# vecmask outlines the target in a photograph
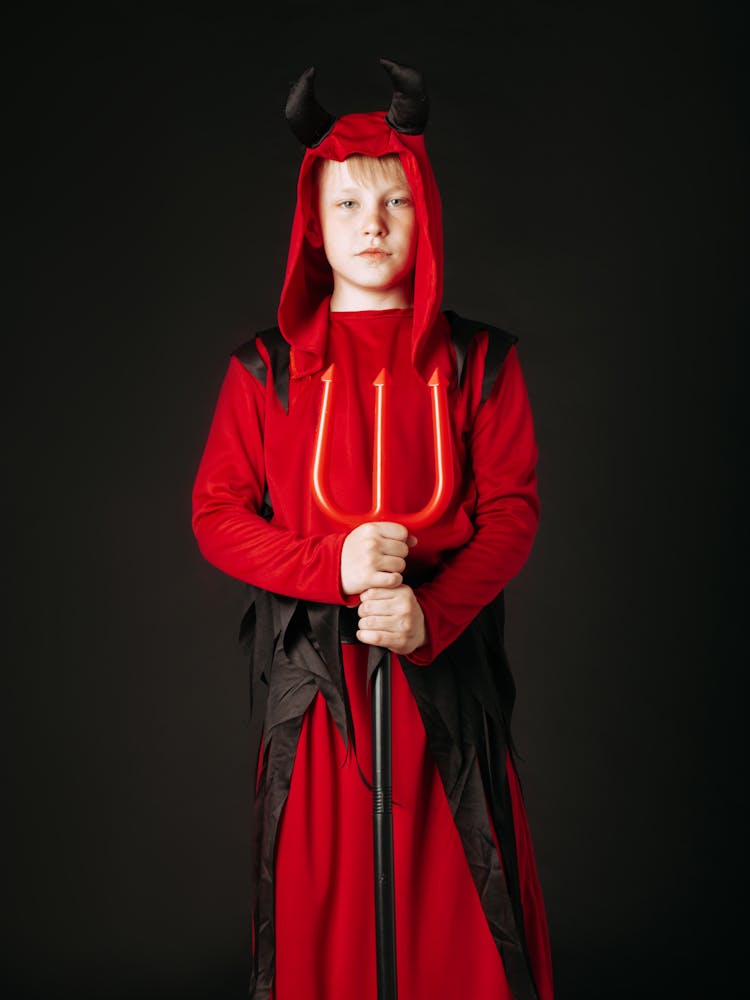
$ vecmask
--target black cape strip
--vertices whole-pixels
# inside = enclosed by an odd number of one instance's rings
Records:
[[[484,608],[465,631],[427,667],[417,666],[402,657],[398,657],[422,716],[429,748],[433,754],[487,920],[500,955],[515,1000],[537,1000],[537,991],[532,976],[525,933],[511,799],[506,766],[506,748],[516,757],[510,726],[516,690],[504,647],[504,595],[502,591],[493,603]],[[485,798],[499,842],[505,872],[498,858],[488,821]]]
[[[503,600],[502,594],[428,667],[414,665],[401,656],[399,661],[414,696],[479,896],[515,1000],[538,1000],[525,938],[513,820],[505,757],[506,748],[512,748],[509,722],[516,693],[502,642]],[[339,607],[290,599],[248,586],[248,602],[240,634],[251,655],[253,706],[266,686],[263,732],[253,758],[263,757],[255,804],[251,904],[256,934],[250,986],[251,1000],[268,1000],[273,982],[275,957],[274,910],[274,864],[279,821],[288,794],[304,714],[320,691],[348,750],[354,734],[348,704],[338,632]],[[485,799],[490,811],[502,854],[503,866],[495,849]]]

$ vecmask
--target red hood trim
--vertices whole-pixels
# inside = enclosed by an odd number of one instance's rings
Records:
[[[317,373],[323,366],[328,325],[329,300],[333,290],[332,274],[322,247],[315,247],[306,238],[312,207],[312,168],[317,157],[341,160],[354,153],[378,157],[392,152],[399,155],[414,198],[418,231],[415,269],[414,314],[412,332],[412,361],[421,375],[427,380],[437,366],[446,377],[451,377],[453,367],[449,350],[449,325],[440,312],[443,288],[443,242],[441,202],[434,175],[426,152],[423,135],[412,136],[396,132],[385,121],[386,111],[346,115],[337,119],[331,131],[316,148],[307,148],[299,172],[296,204],[285,277],[278,312],[278,322],[283,335],[292,348],[290,374],[295,379]]]

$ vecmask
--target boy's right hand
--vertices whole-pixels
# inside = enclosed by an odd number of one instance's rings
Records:
[[[355,595],[372,588],[395,588],[401,585],[409,549],[417,544],[417,539],[409,533],[404,526],[391,522],[366,522],[350,532],[344,541],[341,557],[341,579],[343,592],[347,595]]]

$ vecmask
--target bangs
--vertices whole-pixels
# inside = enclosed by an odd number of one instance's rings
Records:
[[[378,183],[403,184],[408,190],[409,186],[398,154],[390,153],[380,157],[371,157],[364,154],[356,153],[346,157],[345,162],[354,182],[363,187],[372,186]],[[313,168],[313,177],[317,183],[321,184],[329,165],[332,161],[326,158],[317,158]]]
[[[363,186],[370,186],[377,183],[403,184],[408,187],[406,177],[398,154],[391,153],[380,157],[370,157],[363,154],[353,154],[346,158],[346,163],[350,173],[356,182]]]

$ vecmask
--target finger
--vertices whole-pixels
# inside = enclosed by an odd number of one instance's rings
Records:
[[[373,645],[382,645],[380,640],[382,636],[380,632],[372,630],[358,630],[356,633],[356,638],[363,643]]]
[[[380,600],[370,600],[360,603],[358,607],[358,612],[360,619],[369,615],[392,615],[400,609],[398,603],[389,601],[385,599]],[[384,591],[384,593],[389,593],[389,591]]]
[[[406,564],[405,559],[395,556],[381,556],[377,561],[375,565],[377,570],[384,572],[396,573],[403,574]]]
[[[392,590],[377,590],[383,596],[379,598],[368,598],[363,601],[361,594],[358,609],[360,617],[370,614],[385,614],[390,615],[398,613],[403,614],[408,612],[412,606],[402,596],[402,588],[396,588]]]
[[[359,624],[360,630],[366,631],[377,630],[392,633],[402,633],[406,630],[400,617],[387,615],[369,615],[360,619]]]
[[[373,585],[361,592],[360,597],[361,601],[370,600],[384,600],[382,599],[392,600],[402,595],[408,588],[403,584],[396,588],[391,587],[385,588]]]
[[[410,551],[409,547],[406,543],[387,538],[381,538],[379,544],[379,551],[384,555],[388,555],[397,556],[406,559]]]
[[[383,630],[358,630],[356,635],[360,642],[372,645],[385,647],[394,651],[401,647],[403,640],[399,635]]]
[[[409,536],[408,530],[402,525],[395,522],[372,522],[378,526],[380,537],[392,539],[406,543]]]
[[[397,572],[391,572],[375,571],[370,578],[370,587],[373,588],[392,590],[401,586],[403,582],[403,578],[401,574]]]
[[[365,630],[357,633],[357,638],[362,642],[370,645],[382,647],[396,654],[407,653],[411,651],[414,647],[411,641],[402,636],[397,636],[393,634],[376,630]]]

